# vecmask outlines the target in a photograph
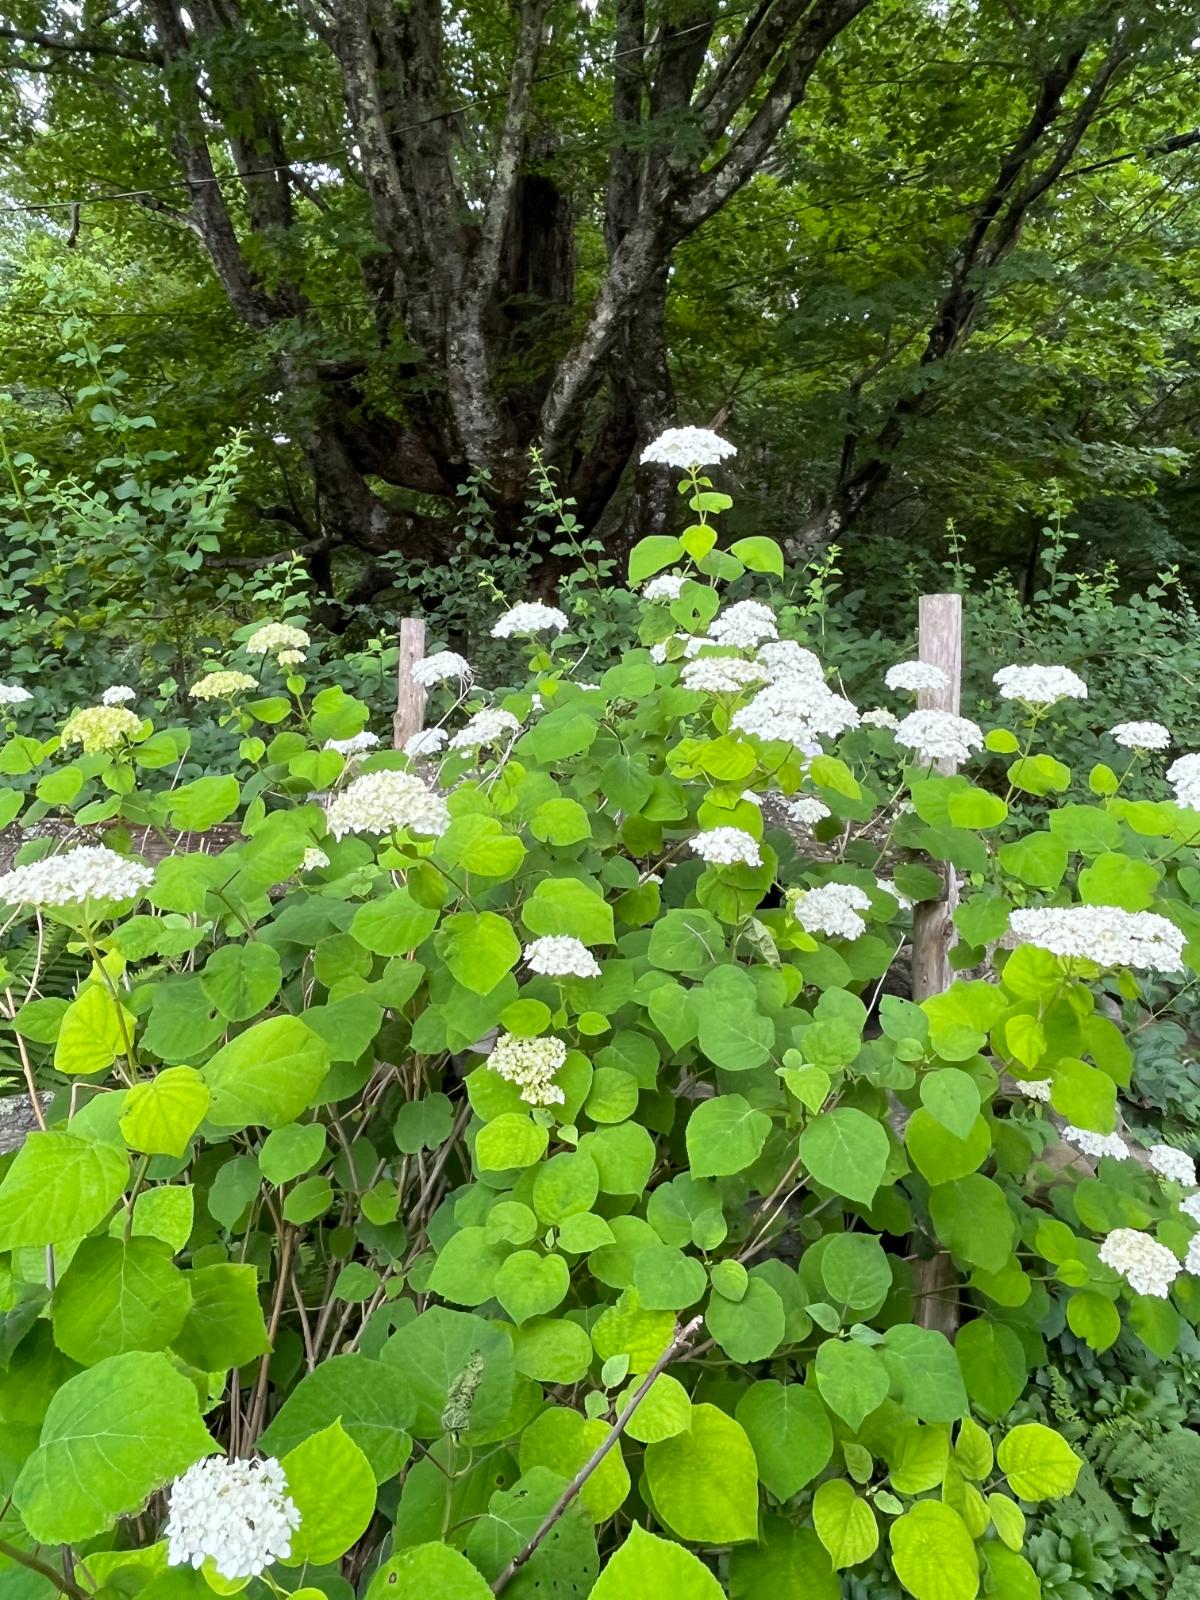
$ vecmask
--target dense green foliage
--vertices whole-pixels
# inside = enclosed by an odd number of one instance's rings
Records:
[[[1112,1592],[1127,1592],[1132,1543],[1146,1520],[1186,1555],[1191,1525],[1164,1512],[1186,1501],[1190,1458],[1154,1453],[1181,1415],[1168,1404],[1106,1429],[1096,1419],[1106,1368],[1028,1386],[1064,1326],[1103,1362],[1192,1351],[1200,1297],[1184,1190],[1135,1159],[1087,1161],[1059,1141],[1061,1121],[1110,1135],[1147,1001],[1161,1023],[1187,978],[1142,976],[1002,937],[1016,908],[1053,900],[1090,916],[1159,913],[1192,973],[1200,960],[1194,813],[1139,795],[1138,760],[1122,780],[1099,760],[1075,802],[1070,770],[1041,745],[1041,716],[1008,702],[970,778],[910,765],[885,727],[854,727],[819,757],[738,729],[756,690],[688,687],[754,648],[711,650],[688,671],[684,640],[722,622],[722,586],[750,573],[771,594],[784,561],[766,537],[716,547],[716,516],[729,502],[693,481],[689,532],[632,551],[630,581],[681,566],[675,599],[639,603],[638,644],[589,684],[570,628],[529,642],[521,681],[495,698],[468,684],[447,714],[451,731],[491,719],[491,735],[460,740],[419,777],[401,752],[343,753],[370,709],[291,662],[276,686],[226,659],[209,705],[238,743],[227,765],[179,782],[192,727],[90,711],[55,730],[33,702],[9,707],[4,814],[29,826],[68,816],[128,852],[221,828],[209,852],[166,853],[143,888],[118,902],[70,891],[32,917],[11,878],[4,1003],[22,1072],[49,1095],[44,1116],[0,1177],[0,1249],[7,1253],[0,1392],[6,1490],[0,1581],[23,1596],[98,1591],[166,1600],[245,1586],[165,1561],[163,1490],[210,1451],[279,1456],[299,1519],[291,1550],[250,1588],[483,1600],[490,1592],[740,1600],[902,1590],[917,1600],[1077,1594],[1106,1559]],[[911,923],[906,901],[936,895],[947,870],[963,876],[957,982],[918,1004],[883,989]],[[1101,1251],[1115,1229],[1156,1235],[1174,1283],[1139,1293]],[[1076,1576],[1073,1529],[1109,1496],[1113,1531]],[[549,976],[534,940],[581,941],[590,976]],[[960,1312],[944,1332],[921,1263],[950,1260]],[[804,794],[830,811],[814,830],[781,824],[778,806]],[[35,881],[59,848],[44,830],[21,851]],[[1184,1569],[1170,1550],[1143,1567],[1148,1585]],[[363,795],[381,783],[395,790],[389,821]],[[827,885],[843,897],[843,913],[817,912]]]

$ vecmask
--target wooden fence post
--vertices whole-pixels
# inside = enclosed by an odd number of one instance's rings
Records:
[[[940,667],[947,679],[945,689],[920,693],[919,707],[960,713],[961,694],[962,638],[962,599],[960,594],[921,595],[919,603],[919,659]],[[913,912],[912,996],[916,1002],[947,989],[951,980],[948,956],[955,930],[952,919],[957,900],[957,885],[953,867],[946,863],[942,868],[944,887],[942,898],[917,904]],[[939,1250],[930,1258],[915,1263],[916,1322],[924,1328],[937,1330],[953,1341],[959,1324],[958,1302],[959,1280],[950,1254]],[[936,770],[949,775],[956,770],[953,760],[938,761]]]
[[[919,603],[919,658],[940,668],[948,680],[945,689],[920,693],[919,707],[944,710],[959,715],[961,696],[962,636],[962,597],[958,594],[921,595]],[[914,906],[912,990],[914,1000],[921,1000],[948,987],[950,980],[948,953],[954,935],[953,912],[958,901],[954,869],[948,865],[943,868],[945,886],[943,897]],[[954,762],[945,760],[936,763],[936,770],[947,775],[956,771]]]
[[[400,750],[408,740],[423,727],[427,697],[426,687],[414,682],[412,675],[412,666],[425,656],[426,623],[422,618],[409,617],[401,620],[399,634],[399,651],[397,671],[397,698],[393,726],[393,747]]]

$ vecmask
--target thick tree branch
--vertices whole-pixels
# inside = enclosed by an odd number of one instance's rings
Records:
[[[515,49],[510,73],[508,103],[494,159],[493,177],[485,205],[473,273],[476,296],[481,299],[494,290],[502,247],[509,226],[527,139],[532,85],[537,66],[545,18],[547,0],[521,0]]]
[[[89,38],[66,39],[35,30],[0,27],[0,39],[22,44],[30,44],[68,55],[100,56],[162,67],[164,63],[163,52],[152,48],[137,48],[122,45],[112,41]]]

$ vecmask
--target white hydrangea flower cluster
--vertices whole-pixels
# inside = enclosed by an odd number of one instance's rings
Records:
[[[315,846],[306,848],[301,864],[301,872],[307,872],[324,868],[330,866],[329,858],[323,850]]]
[[[101,703],[105,706],[117,706],[130,703],[136,699],[136,694],[133,688],[125,685],[114,685],[105,690],[101,697]]]
[[[543,976],[589,978],[599,976],[601,969],[595,957],[583,942],[571,936],[542,936],[525,947],[524,956],[530,970]]]
[[[84,845],[13,869],[0,877],[0,901],[8,905],[57,906],[80,904],[93,899],[123,901],[140,895],[154,880],[154,870],[102,845]]]
[[[533,1106],[547,1106],[565,1103],[565,1095],[554,1079],[567,1060],[567,1047],[563,1040],[553,1035],[536,1038],[517,1038],[508,1034],[502,1034],[487,1059],[487,1066],[504,1079],[520,1087],[520,1099]]]
[[[288,667],[302,664],[306,658],[304,651],[297,649],[286,649],[279,652],[276,658],[278,664],[282,667]]]
[[[904,717],[894,732],[897,743],[913,751],[919,760],[926,762],[946,760],[961,764],[969,761],[972,751],[983,747],[983,733],[974,721],[943,710],[922,708]]]
[[[645,447],[640,458],[641,464],[659,464],[685,471],[716,464],[737,454],[737,447],[711,430],[694,427],[680,427],[666,430]]]
[[[472,716],[469,720],[449,741],[449,749],[472,751],[486,746],[499,744],[518,732],[521,726],[519,719],[508,711],[497,708],[485,708]]]
[[[723,646],[741,649],[754,649],[763,642],[777,640],[778,630],[775,614],[768,605],[753,600],[744,600],[727,607],[710,623],[710,636]]]
[[[457,679],[461,683],[471,682],[473,672],[469,663],[462,655],[447,649],[414,662],[411,668],[411,676],[414,683],[426,687],[431,687],[451,679]]]
[[[259,1575],[275,1560],[285,1560],[291,1555],[291,1537],[301,1520],[299,1510],[288,1494],[284,1471],[276,1458],[228,1461],[221,1457],[210,1457],[193,1465],[172,1483],[168,1492],[168,1517],[164,1530],[168,1546],[167,1565],[200,1568],[210,1559],[223,1579],[234,1581]]]
[[[1082,905],[1067,907],[1042,907],[1015,910],[1010,917],[1010,929],[1020,943],[1032,944],[1062,958],[1084,958],[1105,968],[1126,967],[1170,973],[1180,970],[1185,937],[1181,930],[1163,916],[1144,911],[1130,912],[1119,907]]]
[[[491,630],[492,637],[505,638],[520,635],[530,635],[550,628],[561,633],[568,625],[569,619],[560,609],[538,602],[524,602],[513,606],[498,619]]]
[[[806,891],[796,891],[789,897],[793,914],[807,933],[851,940],[859,938],[867,927],[860,913],[870,909],[870,897],[855,885],[832,882]]]
[[[1110,737],[1119,745],[1128,749],[1143,751],[1158,751],[1168,749],[1171,743],[1171,733],[1163,724],[1153,721],[1131,721],[1117,724],[1109,730]]]
[[[1192,1220],[1200,1224],[1200,1193],[1195,1193],[1184,1198],[1180,1203],[1180,1210]]]
[[[862,725],[894,731],[900,727],[900,719],[891,711],[882,707],[875,707],[863,712],[860,719]]]
[[[1182,1269],[1173,1252],[1145,1232],[1128,1228],[1119,1228],[1107,1235],[1100,1248],[1099,1254],[1101,1262],[1121,1275],[1137,1293],[1165,1299],[1174,1280]]]
[[[1200,1233],[1192,1237],[1189,1243],[1184,1264],[1184,1271],[1195,1276],[1200,1276]]]
[[[642,588],[642,595],[645,600],[652,602],[670,603],[679,598],[686,578],[681,574],[661,574],[653,577],[645,582]]]
[[[1100,1134],[1068,1124],[1062,1130],[1063,1139],[1074,1145],[1084,1154],[1094,1159],[1106,1157],[1118,1160],[1131,1159],[1131,1153],[1127,1144],[1119,1134]]]
[[[925,692],[942,692],[948,687],[949,681],[945,672],[934,664],[918,660],[913,660],[892,665],[885,674],[885,684],[889,689],[916,693]]]
[[[698,833],[687,842],[691,851],[711,865],[745,865],[753,867],[761,865],[761,851],[758,841],[749,833],[735,827],[719,827]]]
[[[439,727],[420,730],[408,738],[403,747],[404,754],[411,758],[423,757],[437,754],[445,747],[448,737],[446,730]]]
[[[126,739],[137,733],[141,727],[141,719],[133,712],[121,707],[100,705],[76,711],[63,726],[61,736],[63,744],[78,743],[86,755],[116,748]]]
[[[190,697],[201,700],[231,699],[240,693],[259,688],[257,680],[248,674],[234,670],[218,670],[208,674],[191,686],[189,693]]]
[[[1167,770],[1167,780],[1173,785],[1177,804],[1185,809],[1200,810],[1200,754],[1188,754],[1176,760]]]
[[[1056,665],[1008,665],[992,675],[1002,699],[1021,702],[1033,706],[1048,706],[1063,698],[1087,699],[1088,693],[1087,684],[1069,668]]]
[[[831,815],[830,808],[815,796],[801,795],[791,800],[786,809],[787,816],[794,822],[803,827],[810,829],[825,818]]]
[[[433,792],[412,773],[393,770],[381,770],[356,778],[328,804],[327,819],[330,833],[338,840],[348,833],[388,834],[400,830],[428,836],[439,836],[447,831],[450,819],[445,800]]]
[[[1156,1144],[1149,1147],[1147,1154],[1150,1164],[1157,1173],[1164,1177],[1187,1187],[1193,1187],[1197,1184],[1195,1160],[1185,1152],[1175,1147],[1164,1144]]]
[[[731,720],[731,727],[766,741],[785,741],[811,753],[819,753],[821,737],[835,738],[858,723],[858,713],[849,701],[829,689],[820,677],[801,672],[792,672],[776,679],[758,692],[748,704],[736,712]]]
[[[380,743],[379,736],[368,730],[363,730],[344,739],[330,739],[325,742],[324,748],[341,755],[348,760],[366,753],[378,747]]]
[[[1018,1092],[1025,1098],[1039,1102],[1049,1104],[1053,1085],[1051,1078],[1041,1080],[1014,1080]]]
[[[750,685],[763,683],[764,671],[754,663],[732,656],[703,656],[686,662],[681,669],[680,677],[684,688],[711,693],[736,693]]]
[[[677,631],[673,636],[674,640],[682,644],[685,658],[690,659],[696,656],[702,649],[713,645],[714,641],[703,635],[693,635]],[[658,664],[666,663],[670,641],[662,641],[650,647],[651,658]]]
[[[19,685],[0,684],[0,706],[15,705],[29,702],[33,697],[30,691]]]
[[[824,684],[824,674],[819,658],[811,651],[793,640],[773,640],[763,644],[757,651],[757,659],[764,668],[770,681],[775,682],[782,679],[800,677]]]
[[[310,637],[304,629],[288,623],[272,622],[260,626],[247,640],[244,647],[247,653],[254,655],[278,654],[288,651],[304,650],[310,645]]]

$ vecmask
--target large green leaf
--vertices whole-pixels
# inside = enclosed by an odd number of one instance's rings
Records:
[[[121,1149],[101,1140],[94,1141],[55,1129],[29,1134],[0,1184],[0,1251],[50,1244],[80,1237],[95,1228],[120,1199],[128,1174],[128,1157]]]
[[[916,1504],[894,1522],[890,1530],[893,1569],[907,1591],[918,1600],[973,1600],[979,1589],[979,1567],[975,1544],[963,1520],[950,1506],[928,1499]]]
[[[756,1457],[759,1478],[777,1499],[785,1502],[824,1470],[833,1454],[833,1432],[820,1398],[797,1382],[787,1384],[772,1379],[755,1382],[740,1396],[735,1415],[749,1438]]]
[[[366,1600],[492,1600],[492,1591],[477,1568],[458,1551],[443,1543],[426,1543],[405,1550],[387,1561],[377,1569],[367,1590]],[[305,1591],[315,1596],[323,1590]]]
[[[116,1058],[124,1054],[127,1040],[132,1040],[135,1025],[133,1017],[124,1006],[118,1006],[104,984],[93,983],[85,987],[63,1015],[57,1034],[54,1060],[56,1071],[66,1074],[91,1074],[107,1070]]]
[[[755,1108],[740,1094],[729,1094],[702,1101],[693,1110],[687,1123],[686,1138],[689,1166],[694,1177],[728,1176],[744,1170],[756,1160],[761,1152],[771,1128],[770,1117]]]
[[[500,1327],[472,1314],[433,1306],[396,1331],[382,1348],[381,1360],[396,1366],[411,1388],[417,1409],[410,1430],[420,1439],[435,1439],[444,1431],[443,1416],[450,1401],[458,1396],[458,1410],[465,1410],[465,1423],[457,1429],[470,1441],[472,1429],[484,1434],[509,1414],[515,1377],[512,1342]]]
[[[1028,1368],[1024,1347],[1015,1331],[1004,1324],[981,1317],[960,1328],[956,1337],[955,1350],[968,1394],[976,1406],[986,1414],[996,1418],[1007,1412],[1024,1390]]]
[[[337,1420],[368,1459],[377,1482],[382,1483],[403,1468],[411,1452],[411,1439],[406,1429],[416,1415],[416,1402],[406,1377],[396,1366],[355,1353],[333,1356],[302,1377],[259,1440],[262,1451],[281,1457]]]
[[[489,1580],[494,1580],[541,1529],[567,1487],[567,1479],[545,1467],[535,1467],[509,1489],[499,1489],[490,1498],[487,1514],[479,1518],[470,1529],[465,1548],[467,1554]],[[591,1522],[577,1502],[571,1502],[506,1591],[515,1600],[536,1600],[543,1595],[556,1596],[588,1592],[598,1573],[596,1538]]]
[[[200,976],[201,988],[212,1005],[229,1021],[243,1021],[258,1015],[274,999],[282,984],[282,971],[279,955],[268,945],[260,941],[243,944],[228,944],[220,947],[210,956]]]
[[[838,1194],[867,1205],[872,1202],[882,1180],[889,1153],[889,1143],[886,1131],[878,1121],[853,1107],[838,1107],[831,1111],[817,1116],[804,1131],[798,1143],[798,1154],[816,1181]]]
[[[149,1154],[182,1157],[211,1104],[209,1089],[200,1073],[187,1065],[164,1068],[151,1079],[139,1081],[129,1090],[120,1119],[121,1132],[130,1148]]]
[[[13,1488],[13,1499],[31,1536],[44,1545],[83,1541],[112,1527],[118,1516],[139,1511],[150,1494],[218,1447],[201,1420],[196,1388],[160,1353],[129,1353],[110,1357],[63,1383],[50,1401],[37,1448],[27,1460]]]
[[[606,904],[598,887],[570,878],[547,877],[540,880],[522,908],[521,916],[526,928],[536,935],[560,935],[576,937],[589,946],[613,943],[615,937],[612,907]]]
[[[330,1056],[326,1043],[297,1017],[277,1017],[255,1024],[218,1051],[201,1071],[211,1096],[211,1121],[221,1128],[234,1130],[256,1125],[277,1129],[295,1121],[309,1106],[329,1068]]]
[[[83,1240],[54,1292],[51,1308],[55,1340],[60,1349],[82,1365],[93,1365],[109,1356],[131,1351],[165,1349],[179,1333],[193,1301],[187,1276],[173,1264],[167,1246],[148,1238],[117,1239],[102,1237]]]
[[[655,1509],[661,1521],[679,1537],[694,1542],[722,1545],[757,1538],[758,1474],[755,1453],[743,1427],[713,1404],[693,1405],[689,1430],[645,1447],[645,1470]]]
[[[677,1544],[648,1533],[635,1523],[624,1543],[609,1560],[591,1592],[590,1600],[665,1600],[723,1600],[723,1591],[711,1571],[693,1554]]]
[[[887,1397],[890,1385],[889,1374],[881,1356],[874,1348],[858,1342],[827,1339],[818,1347],[815,1362],[815,1378],[821,1397],[833,1412],[855,1430]]]
[[[1073,1490],[1082,1466],[1081,1459],[1058,1433],[1042,1424],[1028,1423],[1013,1428],[1001,1442],[997,1452],[998,1467],[1007,1476],[1010,1487],[1019,1498],[1032,1501],[1066,1496]]]
[[[281,1460],[290,1495],[300,1514],[299,1524],[292,1536],[291,1553],[284,1564],[289,1566],[329,1564],[346,1552],[364,1533],[376,1507],[377,1482],[367,1457],[337,1419],[293,1448]]]
[[[191,1270],[186,1276],[192,1295],[192,1305],[173,1346],[183,1359],[202,1371],[219,1371],[245,1365],[270,1348],[266,1326],[258,1296],[257,1270],[253,1265],[221,1262]]]
[[[475,994],[483,996],[490,993],[521,959],[521,944],[510,922],[495,912],[459,912],[444,919],[435,936],[435,947],[456,981]]]

